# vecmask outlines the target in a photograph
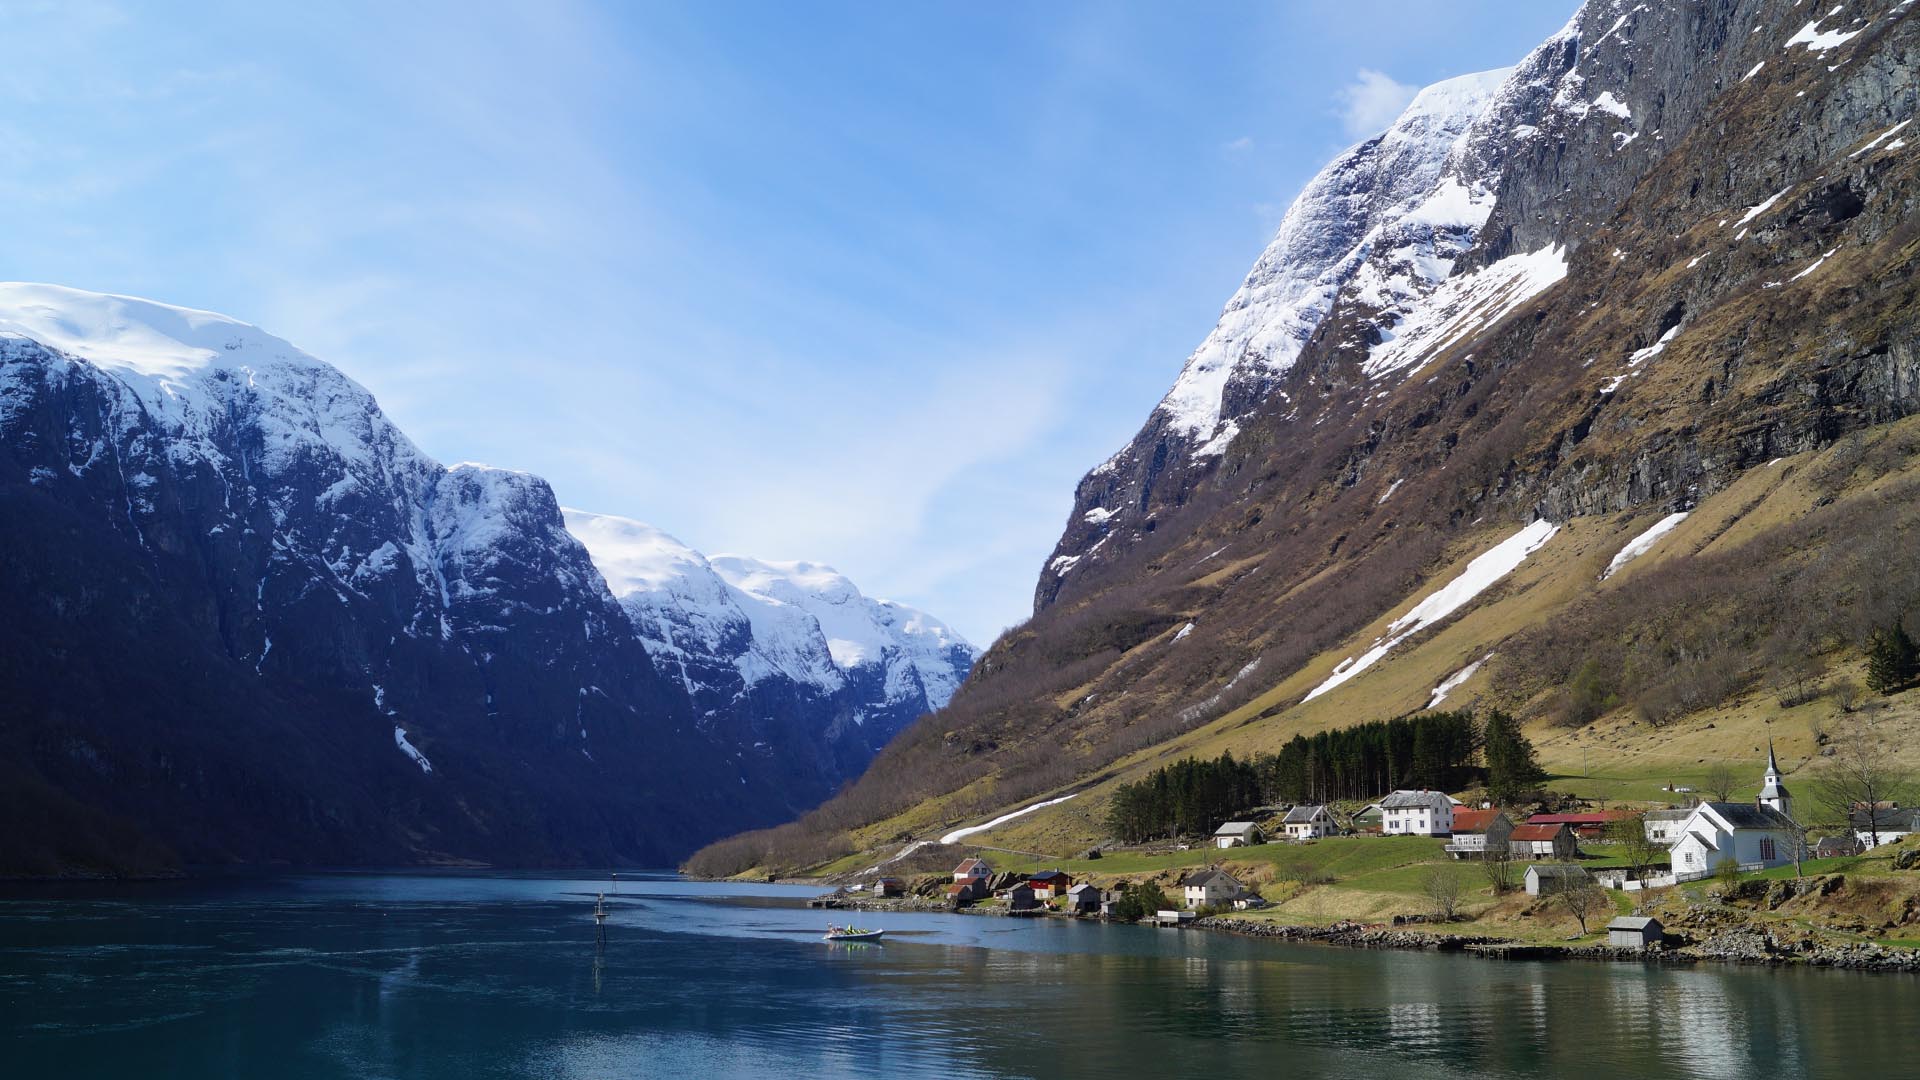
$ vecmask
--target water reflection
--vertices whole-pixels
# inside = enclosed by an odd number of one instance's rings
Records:
[[[9,1041],[9,1075],[539,1076],[626,1077],[696,1067],[706,1076],[883,1072],[900,1076],[1112,1075],[1161,1068],[1326,1077],[1751,1076],[1908,1073],[1906,1027],[1920,1002],[1920,985],[1910,978],[1815,972],[1491,962],[1462,957],[1289,946],[1186,931],[926,914],[873,916],[888,932],[885,947],[829,946],[817,940],[826,916],[801,905],[809,890],[623,878],[599,941],[590,911],[605,882],[527,877],[346,876],[281,879],[159,890],[144,897],[113,890],[0,900],[0,1033]]]

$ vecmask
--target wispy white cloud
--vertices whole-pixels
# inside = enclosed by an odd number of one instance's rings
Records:
[[[1412,100],[1420,88],[1402,83],[1377,70],[1361,69],[1356,74],[1354,81],[1337,91],[1338,112],[1347,134],[1355,139],[1376,134],[1391,124]]]
[[[1255,141],[1251,136],[1244,135],[1227,142],[1222,146],[1225,150],[1235,153],[1243,152],[1253,148]]]

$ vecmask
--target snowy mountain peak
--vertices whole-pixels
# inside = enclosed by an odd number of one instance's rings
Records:
[[[1236,416],[1264,396],[1264,388],[1288,368],[1349,283],[1371,270],[1372,280],[1357,283],[1376,306],[1412,299],[1451,270],[1451,256],[1467,245],[1453,236],[1436,245],[1432,232],[1478,229],[1492,203],[1482,178],[1455,165],[1455,150],[1513,72],[1510,68],[1455,77],[1422,89],[1388,130],[1346,151],[1311,181],[1289,209],[1275,235],[1157,409],[1170,433],[1191,442],[1196,458],[1220,454],[1237,431]]]
[[[20,335],[108,369],[153,378],[180,378],[215,367],[236,367],[263,360],[294,361],[317,365],[321,362],[286,342],[255,327],[223,315],[127,296],[94,292],[47,284],[0,282],[0,333]]]
[[[722,680],[743,690],[777,674],[830,695],[864,679],[863,669],[879,679],[887,703],[924,699],[924,709],[944,707],[971,664],[975,650],[942,622],[916,609],[864,596],[851,580],[827,565],[803,561],[780,562],[735,555],[707,557],[657,528],[628,519],[570,509],[564,511],[569,530],[584,543],[663,671],[684,681],[692,693],[723,689]]]

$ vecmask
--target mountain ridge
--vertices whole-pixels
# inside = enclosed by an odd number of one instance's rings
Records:
[[[56,824],[0,845],[0,865],[15,873],[116,869],[116,845],[189,862],[667,862],[709,836],[797,813],[858,771],[891,733],[964,675],[973,653],[954,635],[943,683],[929,655],[919,693],[875,694],[892,709],[854,738],[835,701],[802,686],[770,687],[697,715],[686,689],[663,675],[542,478],[469,462],[442,468],[394,427],[365,388],[290,343],[223,315],[55,286],[0,284],[0,487],[6,559],[0,585],[13,617],[1,679],[12,705],[0,730],[22,815]],[[93,842],[133,833],[139,844]]]

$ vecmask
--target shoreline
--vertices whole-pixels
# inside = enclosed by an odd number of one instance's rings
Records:
[[[1683,966],[1708,962],[1771,967],[1810,967],[1892,974],[1920,974],[1920,949],[1905,949],[1864,942],[1835,945],[1782,946],[1771,933],[1750,924],[1701,943],[1643,949],[1618,947],[1601,943],[1579,944],[1532,943],[1483,935],[1441,934],[1351,923],[1312,926],[1266,923],[1215,916],[1193,921],[1191,928],[1249,937],[1354,948],[1457,953],[1499,960],[1577,960]]]
[[[1741,923],[1702,941],[1643,949],[1613,946],[1602,942],[1574,943],[1532,942],[1483,934],[1434,932],[1345,921],[1322,926],[1265,922],[1215,915],[1177,927],[1287,943],[1363,949],[1452,953],[1492,960],[1581,961],[1671,966],[1717,963],[1772,967],[1808,967],[1890,974],[1920,974],[1920,951],[1865,942],[1840,944],[1784,943],[1756,923]],[[953,907],[945,903],[917,897],[885,900],[840,898],[829,895],[808,900],[808,907],[830,910],[1060,919],[1082,921],[1117,921],[1047,910],[1016,913],[997,908]]]

